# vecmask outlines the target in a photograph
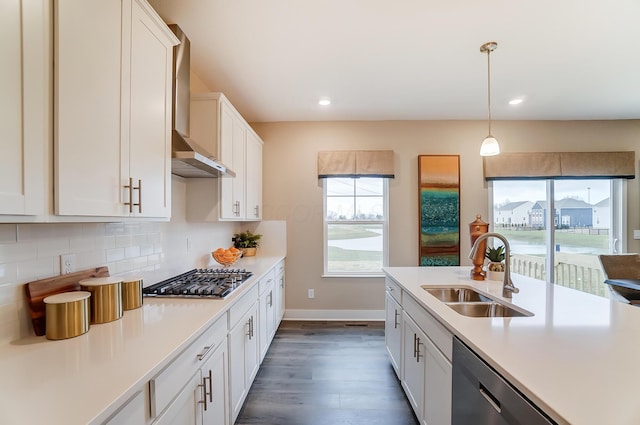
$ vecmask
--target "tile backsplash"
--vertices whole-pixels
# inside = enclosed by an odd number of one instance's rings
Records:
[[[228,223],[188,223],[176,220],[169,222],[62,223],[30,224],[0,224],[0,343],[5,343],[32,334],[25,298],[23,284],[32,281],[59,275],[61,270],[60,255],[71,254],[75,257],[75,270],[81,270],[107,265],[111,275],[134,274],[142,276],[146,283],[160,280],[195,267],[216,267],[209,254],[213,248],[230,244],[235,225]]]

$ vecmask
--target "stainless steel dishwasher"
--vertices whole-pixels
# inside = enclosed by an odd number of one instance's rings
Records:
[[[452,425],[515,425],[519,424],[523,425],[556,424],[519,392],[507,381],[457,338],[454,338],[453,347],[452,398]]]

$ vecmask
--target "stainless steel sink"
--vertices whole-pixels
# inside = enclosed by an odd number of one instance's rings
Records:
[[[533,314],[525,310],[515,308],[507,305],[490,296],[481,293],[470,287],[458,286],[446,286],[436,287],[423,284],[422,288],[427,292],[461,315],[472,317],[524,317],[533,316]]]
[[[462,302],[460,303],[445,303],[451,308],[458,313],[470,317],[520,317],[533,316],[533,314],[525,311],[520,311],[498,302]]]
[[[449,302],[488,302],[493,301],[493,299],[470,288],[464,287],[438,287],[422,286],[423,289],[441,301],[446,303]]]

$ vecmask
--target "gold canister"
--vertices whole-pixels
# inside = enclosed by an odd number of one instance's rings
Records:
[[[107,323],[121,318],[123,313],[122,302],[122,279],[114,277],[103,277],[101,278],[92,278],[81,280],[79,283],[82,290],[91,292],[90,305],[90,324],[96,324]]]
[[[136,309],[141,307],[143,303],[143,279],[139,277],[125,277],[122,281],[122,302],[124,311]]]
[[[58,340],[72,338],[86,333],[89,329],[89,300],[92,293],[84,291],[71,291],[57,294],[45,297],[43,301],[45,304],[46,338],[52,340]]]

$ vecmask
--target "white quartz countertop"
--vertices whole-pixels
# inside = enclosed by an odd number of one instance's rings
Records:
[[[225,312],[245,292],[258,283],[261,277],[285,257],[279,256],[258,256],[239,260],[235,267],[245,268],[254,274],[225,300],[165,298],[145,298],[141,308],[124,312],[123,318],[109,323],[92,325],[87,333],[71,339],[55,341],[35,336],[14,341],[0,347],[0,424],[12,425],[23,424],[98,424],[109,418],[118,407],[146,385],[147,381],[165,367],[173,357],[187,347],[203,331]]]
[[[623,425],[640,423],[640,374],[636,363],[640,358],[640,343],[637,339],[640,331],[640,308],[514,274],[513,281],[520,290],[510,301],[501,297],[502,282],[470,280],[469,274],[471,267],[387,267],[384,272],[436,317],[451,331],[467,344],[558,423],[580,425],[612,424]],[[468,285],[534,313],[533,317],[491,318],[476,318],[460,315],[422,289],[422,285]]]

